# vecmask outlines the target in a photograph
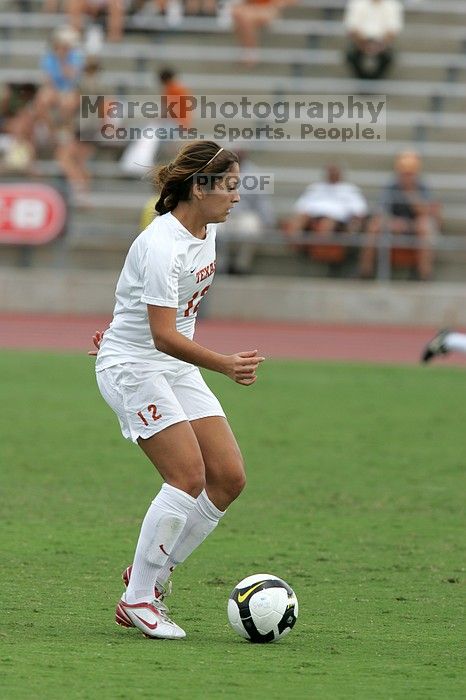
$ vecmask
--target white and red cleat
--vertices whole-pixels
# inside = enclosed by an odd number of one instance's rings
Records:
[[[116,606],[116,623],[122,626],[129,627],[133,626],[142,631],[145,636],[150,638],[173,639],[181,639],[187,636],[184,630],[173,622],[168,616],[168,609],[159,601],[155,600],[151,603],[147,602],[132,604],[127,603],[124,595]]]
[[[168,617],[168,609],[163,602],[165,598],[171,591],[171,581],[165,589],[154,587],[154,601],[151,603],[141,603],[134,605],[130,605],[122,598],[118,604],[116,610],[115,620],[117,624],[127,628],[136,627],[142,631],[147,637],[168,638],[185,638],[185,632]],[[122,572],[122,579],[126,587],[128,587],[132,569],[132,564]],[[134,620],[135,612],[128,614],[128,609],[147,609],[139,613],[139,620],[143,616],[144,619],[137,624]],[[146,621],[148,609],[153,616],[155,609],[155,614],[163,619],[158,620]],[[155,621],[157,626],[151,629]],[[153,632],[158,629],[157,633]]]
[[[121,576],[124,583],[125,587],[128,587],[132,569],[132,565],[130,565],[123,571]]]

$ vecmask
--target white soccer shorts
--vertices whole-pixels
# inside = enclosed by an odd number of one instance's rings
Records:
[[[139,437],[146,439],[171,425],[183,421],[189,421],[212,416],[225,416],[221,404],[206,384],[198,368],[188,365],[177,372],[155,369],[149,365],[134,363],[123,363],[100,371],[96,374],[98,386],[103,397],[117,415],[123,436],[136,442]]]

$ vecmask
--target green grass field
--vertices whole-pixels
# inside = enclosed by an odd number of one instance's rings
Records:
[[[114,608],[122,589],[119,573],[131,560],[141,518],[161,482],[137,448],[121,439],[116,420],[96,390],[91,359],[74,355],[1,352],[1,388],[0,440],[2,537],[2,624],[0,630],[0,692],[2,698],[74,699],[197,698],[411,700],[465,698],[465,541],[466,373],[460,369],[269,362],[262,368],[260,382],[253,388],[238,387],[221,376],[209,375],[208,382],[221,398],[243,450],[248,468],[249,486],[211,538],[175,573],[171,608],[175,619],[189,632],[183,642],[152,641],[114,624]],[[225,607],[230,590],[243,576],[264,571],[282,576],[294,587],[300,602],[300,617],[290,636],[276,644],[256,646],[242,640],[229,629]]]

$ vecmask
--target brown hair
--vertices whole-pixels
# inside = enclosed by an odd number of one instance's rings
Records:
[[[189,200],[193,182],[192,178],[196,173],[215,174],[226,173],[234,163],[238,163],[238,156],[230,150],[223,149],[216,143],[212,141],[195,141],[182,147],[173,161],[167,165],[156,168],[153,174],[153,184],[160,193],[155,209],[161,215],[173,210],[179,202]]]

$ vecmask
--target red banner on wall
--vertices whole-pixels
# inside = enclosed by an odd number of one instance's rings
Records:
[[[37,245],[43,244],[52,240],[62,232],[66,221],[66,204],[60,193],[49,185],[29,183],[0,184],[0,244]]]

